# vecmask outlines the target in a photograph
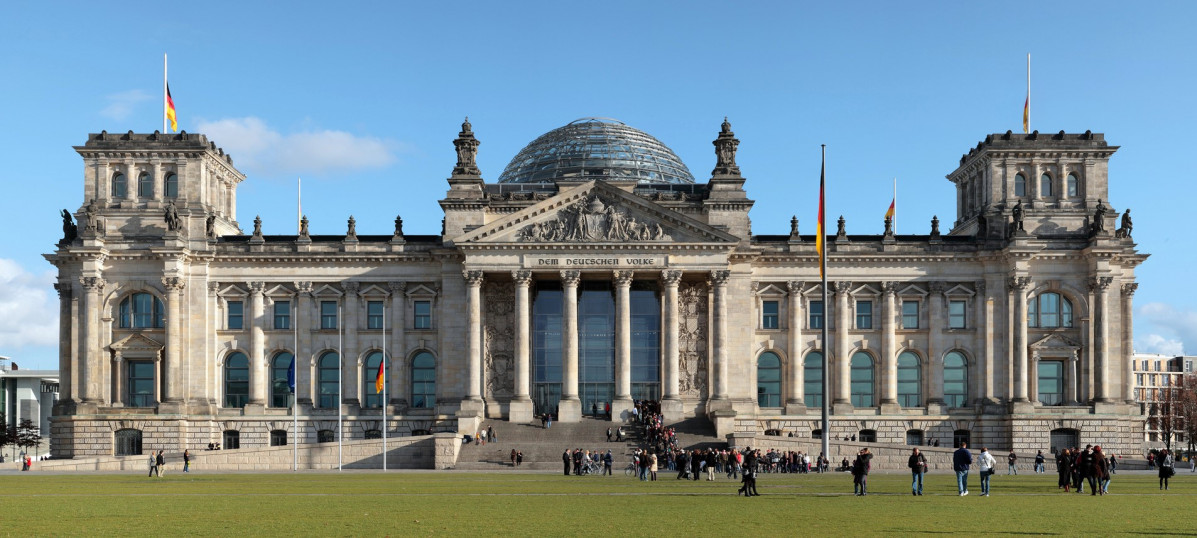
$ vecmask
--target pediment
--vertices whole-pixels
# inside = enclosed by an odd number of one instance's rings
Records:
[[[880,295],[880,291],[876,288],[870,285],[867,284],[856,287],[851,294],[853,297],[860,296],[868,297],[871,296],[875,297]]]
[[[788,294],[787,291],[774,284],[767,284],[761,286],[756,293],[759,296],[784,296]]]
[[[913,296],[924,297],[928,294],[926,290],[920,286],[911,284],[899,289],[897,294],[900,296]]]
[[[460,246],[475,244],[545,243],[549,244],[590,243],[646,244],[661,243],[722,243],[731,246],[739,242],[737,237],[687,216],[600,181],[592,181],[562,191],[556,195],[487,225],[468,232],[454,239],[454,243]]]
[[[1031,344],[1029,348],[1040,351],[1061,350],[1066,350],[1070,351],[1082,349],[1079,344],[1062,335],[1054,334],[1050,334]]]
[[[164,349],[164,345],[154,340],[139,333],[135,333],[113,343],[108,347],[112,350],[127,354],[129,353],[146,352],[157,353]]]
[[[962,296],[971,297],[975,295],[974,291],[960,284],[957,284],[945,292],[945,295],[950,296]]]

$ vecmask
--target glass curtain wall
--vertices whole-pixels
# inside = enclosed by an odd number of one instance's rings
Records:
[[[562,349],[563,293],[559,282],[537,281],[532,309],[533,398],[536,414],[552,413],[556,414],[562,387]]]
[[[631,397],[635,400],[660,400],[660,377],[661,365],[660,344],[661,308],[655,282],[633,282],[630,294],[632,356],[631,361]]]
[[[604,413],[607,404],[614,400],[614,388],[615,298],[612,284],[607,281],[583,281],[580,285],[580,295],[578,305],[578,354],[579,392],[583,415],[596,415]]]

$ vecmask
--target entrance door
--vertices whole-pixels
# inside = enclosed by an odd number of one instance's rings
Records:
[[[561,392],[562,388],[560,383],[538,383],[534,385],[533,394],[534,414],[541,415],[547,412],[552,413],[556,416],[558,404],[561,398]]]
[[[1078,430],[1072,429],[1056,429],[1051,431],[1050,436],[1050,447],[1052,453],[1056,453],[1066,448],[1078,447],[1080,443]]]

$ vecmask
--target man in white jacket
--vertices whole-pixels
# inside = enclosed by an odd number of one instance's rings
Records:
[[[989,496],[990,488],[990,478],[995,472],[996,461],[988,451],[987,448],[983,447],[978,458],[978,462],[980,470],[982,491],[981,496]]]

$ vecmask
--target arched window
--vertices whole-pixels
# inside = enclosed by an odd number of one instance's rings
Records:
[[[322,355],[318,363],[318,391],[319,399],[318,408],[329,409],[336,408],[340,399],[339,394],[340,368],[340,359],[338,353],[330,351]]]
[[[851,402],[854,407],[874,407],[874,361],[868,353],[862,352],[857,352],[852,357],[850,364],[850,370]]]
[[[1053,196],[1053,189],[1052,178],[1048,173],[1043,173],[1040,179],[1040,197],[1046,197]]]
[[[921,403],[921,373],[919,357],[914,353],[907,351],[900,354],[897,360],[898,402],[901,407],[918,407]]]
[[[270,407],[283,408],[288,407],[291,391],[290,374],[294,358],[293,354],[286,352],[280,352],[272,359],[271,366],[271,392]]]
[[[323,443],[334,442],[336,439],[335,432],[332,430],[317,430],[317,443]]]
[[[1015,176],[1014,185],[1014,195],[1020,197],[1026,195],[1026,180],[1024,176],[1020,173]]]
[[[144,198],[153,198],[153,177],[148,173],[144,172],[139,175],[138,184],[138,196]]]
[[[435,359],[430,352],[420,352],[413,358],[411,367],[412,371],[411,380],[412,384],[411,393],[411,407],[416,408],[431,408],[435,406],[436,380]]]
[[[364,439],[369,440],[380,439],[382,438],[382,434],[381,430],[377,429],[370,429],[364,431]]]
[[[129,456],[142,454],[142,434],[141,430],[125,428],[115,431],[115,440],[114,447],[116,456]]]
[[[383,399],[383,392],[377,390],[376,382],[380,363],[383,359],[383,354],[378,351],[373,351],[368,354],[364,362],[363,378],[362,385],[364,398],[362,408],[378,408],[382,407]],[[384,373],[384,384],[389,381],[389,368],[385,368]]]
[[[119,308],[119,327],[124,328],[142,329],[149,328],[164,328],[164,308],[162,302],[156,297],[148,293],[136,293],[121,301]]]
[[[122,172],[117,172],[112,176],[111,189],[111,196],[115,199],[123,199],[127,197],[128,188],[126,176]]]
[[[821,352],[811,352],[806,355],[803,363],[804,371],[804,402],[809,407],[821,407],[823,400],[822,384],[823,366],[822,367],[823,356]]]
[[[270,434],[270,446],[287,446],[287,430],[272,430]]]
[[[225,408],[237,408],[244,407],[248,401],[249,387],[249,361],[246,355],[240,352],[236,352],[226,357],[224,371],[224,382]]]
[[[1079,190],[1079,181],[1077,175],[1074,173],[1069,173],[1066,179],[1066,195],[1069,197],[1077,197]]]
[[[168,198],[178,198],[178,178],[176,174],[172,172],[165,174],[164,183],[164,196]]]
[[[757,367],[758,393],[758,406],[764,408],[774,408],[781,407],[781,360],[774,352],[764,352],[759,356]]]
[[[237,430],[225,430],[223,433],[223,438],[222,449],[239,449],[240,432]]]
[[[945,404],[949,407],[962,407],[966,405],[968,394],[967,378],[968,380],[967,361],[964,355],[956,350],[945,354],[943,362],[943,390]]]
[[[1039,295],[1028,302],[1028,326],[1048,329],[1057,328],[1073,328],[1073,308],[1071,302],[1058,293],[1048,292]]]

